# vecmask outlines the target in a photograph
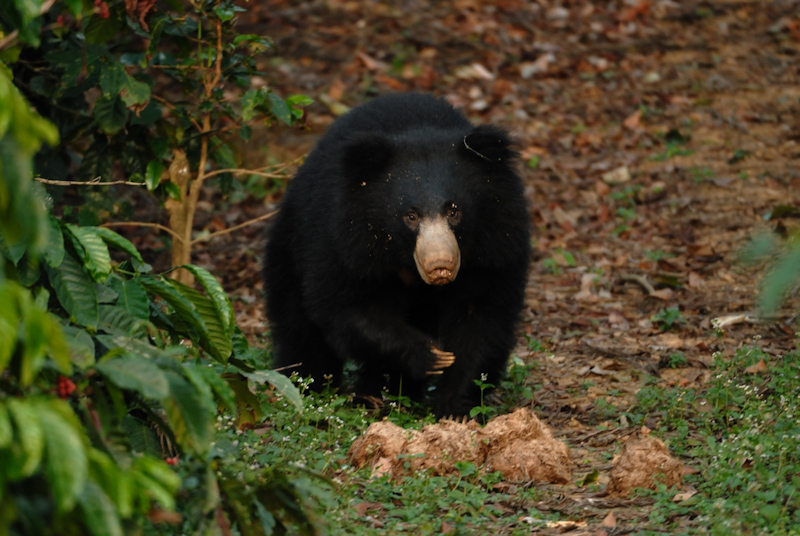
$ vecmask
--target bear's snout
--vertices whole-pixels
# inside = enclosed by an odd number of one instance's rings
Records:
[[[414,254],[414,258],[419,274],[425,283],[431,285],[443,285],[454,281],[460,268],[461,256],[456,238],[445,217],[440,216],[433,219],[423,219],[420,223]]]

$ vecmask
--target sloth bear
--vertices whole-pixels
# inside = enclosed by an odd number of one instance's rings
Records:
[[[522,308],[530,254],[529,216],[521,180],[514,168],[515,155],[506,132],[488,125],[475,126],[445,101],[426,94],[400,93],[377,98],[350,111],[332,124],[291,181],[268,234],[264,272],[267,310],[275,352],[275,366],[285,373],[313,377],[316,389],[328,382],[338,385],[347,359],[360,366],[356,393],[379,396],[384,386],[417,400],[425,394],[432,379],[435,416],[462,417],[482,402],[477,380],[497,385],[516,340],[515,329]]]

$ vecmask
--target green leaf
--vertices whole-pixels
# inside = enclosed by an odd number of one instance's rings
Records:
[[[64,89],[75,87],[80,76],[83,66],[83,56],[81,50],[76,46],[68,43],[62,48],[52,50],[46,53],[45,58],[48,62],[63,71],[60,82],[60,87]]]
[[[196,330],[202,339],[207,341],[209,338],[209,332],[203,316],[198,311],[196,306],[191,300],[187,299],[183,293],[178,291],[175,287],[184,285],[177,284],[172,280],[168,283],[156,277],[141,277],[140,281],[148,291],[164,299],[175,311],[182,321],[186,323]],[[209,306],[204,309],[208,310]]]
[[[259,384],[269,383],[292,404],[294,405],[298,412],[303,412],[303,403],[301,394],[297,388],[288,377],[281,373],[273,370],[266,370],[264,371],[257,371],[249,373],[241,373],[250,381]]]
[[[0,347],[0,371],[4,371],[10,362],[13,354],[18,343],[20,320],[20,311],[17,303],[20,292],[18,284],[8,281],[0,281],[0,303],[5,304],[0,309]]]
[[[183,448],[187,448],[195,453],[202,455],[207,451],[213,438],[213,413],[209,413],[206,403],[197,388],[177,373],[172,371],[164,371],[169,382],[171,396],[167,397],[163,402],[169,422],[177,439]]]
[[[97,15],[91,16],[88,23],[85,28],[84,34],[87,42],[94,45],[100,45],[105,43],[126,30],[124,21],[120,15],[120,12],[124,14],[124,10],[119,9],[121,4],[109,2],[110,13],[108,18],[104,19]]]
[[[117,133],[123,129],[128,119],[129,112],[121,98],[115,96],[110,98],[106,97],[100,97],[95,101],[94,116],[97,123],[106,134],[113,135]]]
[[[139,110],[130,117],[130,125],[143,125],[147,126],[152,125],[162,119],[162,106],[157,100],[149,100],[143,109]],[[158,152],[155,156],[159,156]]]
[[[596,468],[584,476],[584,478],[577,484],[582,487],[587,486],[594,483],[598,480],[599,476],[599,471]]]
[[[25,253],[20,261],[16,266],[16,278],[19,283],[26,287],[31,287],[37,282],[41,274],[39,262],[37,257],[34,252],[30,250],[26,250]]]
[[[214,12],[219,18],[222,22],[226,22],[230,20],[234,17],[234,9],[231,7],[218,7],[214,9]]]
[[[800,277],[800,245],[794,244],[777,262],[765,276],[762,290],[760,296],[760,305],[762,310],[769,314],[774,313],[784,299],[787,292],[793,287]]]
[[[252,120],[255,115],[257,107],[264,103],[264,94],[262,90],[256,89],[250,89],[243,94],[240,101],[241,105],[241,112],[242,120],[245,122]]]
[[[84,265],[92,275],[94,280],[103,283],[111,272],[111,260],[108,248],[98,232],[96,227],[82,227],[70,224],[64,224],[70,233],[80,244],[82,251],[79,252],[83,258]]]
[[[48,220],[47,235],[46,242],[42,250],[42,253],[45,260],[51,267],[58,267],[61,263],[65,254],[63,233],[58,220],[53,215],[49,215]]]
[[[64,0],[64,4],[66,4],[72,14],[76,16],[81,13],[82,8],[82,4],[81,0]]]
[[[260,45],[265,48],[271,48],[274,46],[272,42],[268,37],[264,37],[256,34],[242,34],[235,37],[233,41],[234,45],[239,46],[244,43],[249,45],[250,43]]]
[[[168,181],[164,184],[164,188],[169,197],[176,200],[181,200],[181,194],[180,189],[176,183],[172,181]]]
[[[163,370],[153,363],[140,357],[116,357],[104,360],[97,364],[97,370],[109,380],[120,388],[135,391],[147,398],[161,401],[169,395],[169,384]]]
[[[132,315],[123,307],[112,305],[101,305],[99,308],[99,328],[108,333],[117,333],[140,339],[147,339],[147,329],[150,325],[149,321],[138,318]]]
[[[116,97],[123,85],[124,79],[127,75],[124,68],[121,64],[114,62],[100,61],[96,64],[99,72],[98,77],[99,84],[103,97],[110,99]]]
[[[232,346],[231,335],[223,324],[224,320],[220,315],[213,300],[194,289],[174,280],[170,280],[170,284],[174,287],[189,301],[193,304],[198,315],[203,321],[204,331],[200,331],[200,345],[210,353],[216,359],[223,363],[227,362],[232,352]]]
[[[119,297],[118,293],[106,284],[94,284],[98,294],[98,304],[115,304]]]
[[[46,266],[50,281],[62,306],[75,323],[92,328],[96,328],[98,321],[98,297],[93,281],[78,260],[68,253],[64,257],[63,261],[57,269]]]
[[[162,455],[162,448],[157,434],[154,428],[148,422],[140,420],[128,414],[123,417],[121,425],[132,449],[136,452],[158,456]]]
[[[150,149],[156,157],[156,158],[161,159],[165,158],[170,145],[169,139],[162,137],[154,137],[149,140]]]
[[[144,261],[137,249],[130,241],[112,230],[104,227],[90,227],[90,229],[100,237],[107,244],[116,248],[128,254],[140,262],[144,264]]]
[[[291,107],[304,107],[314,103],[314,99],[311,98],[306,95],[302,94],[297,94],[289,96],[286,100],[286,103]]]
[[[4,19],[8,16],[11,20],[9,22],[12,29],[16,28],[18,31],[18,38],[23,42],[38,47],[40,43],[41,25],[41,19],[39,15],[40,3],[38,0],[17,0],[16,2],[12,2],[10,7],[16,7],[9,14],[6,7],[0,13]]]
[[[91,534],[95,536],[123,536],[124,534],[120,520],[117,514],[113,503],[102,489],[95,483],[89,480],[84,487],[83,492],[78,499],[79,505],[83,513],[83,520]]]
[[[235,397],[237,412],[237,418],[236,425],[240,427],[245,424],[253,424],[261,420],[260,402],[250,389],[248,385],[248,381],[239,373],[233,374],[225,374],[224,378],[234,393]]]
[[[160,184],[164,170],[164,166],[161,160],[152,160],[148,163],[145,175],[145,183],[148,190],[152,192]]]
[[[728,160],[728,164],[735,164],[748,157],[750,154],[749,152],[741,149],[736,149],[732,157]]]
[[[137,486],[147,493],[148,500],[152,496],[155,500],[169,510],[174,509],[174,501],[173,494],[169,493],[162,485],[153,478],[146,474],[140,472],[133,475]]]
[[[28,244],[26,240],[21,240],[15,244],[6,244],[3,235],[0,235],[0,245],[2,246],[3,256],[16,266],[25,254],[28,248]]]
[[[69,349],[70,357],[70,361],[81,370],[86,370],[95,364],[95,346],[94,341],[91,336],[86,330],[71,326],[63,326],[62,329]]]
[[[64,419],[64,415],[73,412],[63,399],[37,399],[34,405],[39,420],[44,431],[46,459],[44,467],[51,493],[58,512],[63,514],[72,509],[84,487],[88,475],[86,451],[86,446],[81,438],[82,431],[76,418],[71,422]],[[65,406],[54,410],[54,406]]]
[[[18,354],[18,368],[17,373],[20,386],[25,387],[31,384],[42,367],[45,363],[44,359],[47,354],[51,355],[59,369],[67,374],[71,369],[68,349],[59,325],[56,319],[38,307],[31,293],[14,282],[4,282],[0,287],[0,325],[0,372],[6,368],[15,352]]]
[[[65,339],[63,330],[58,318],[54,315],[40,310],[41,314],[45,315],[44,322],[45,333],[49,354],[60,371],[65,374],[71,374],[72,370],[72,364],[70,348]]]
[[[136,459],[132,467],[137,477],[140,475],[148,477],[146,481],[139,481],[144,489],[155,497],[156,501],[164,508],[168,510],[173,510],[175,506],[173,497],[177,493],[181,486],[181,479],[164,461],[148,456],[143,456]]]
[[[274,116],[287,125],[291,125],[292,121],[292,115],[288,105],[287,105],[285,101],[270,91],[269,96],[271,103],[271,110]]]
[[[151,89],[149,85],[136,79],[123,71],[124,76],[119,94],[123,101],[127,107],[132,107],[146,103],[150,99]]]
[[[13,438],[13,432],[11,420],[7,407],[4,404],[0,403],[0,449],[5,449],[10,445]],[[0,470],[0,477],[4,473]]]
[[[314,100],[305,95],[300,94],[296,94],[291,96],[286,99],[286,103],[289,107],[291,111],[292,116],[296,119],[302,118],[303,113],[302,108],[311,104],[315,101]]]
[[[19,142],[19,137],[11,135],[0,138],[0,209],[0,235],[4,244],[4,255],[11,253],[18,260],[28,248],[37,254],[44,242],[45,214],[42,206],[34,197],[34,184],[31,180],[32,171],[31,166],[32,151],[26,152]],[[18,104],[27,108],[28,104],[21,100]],[[0,91],[3,90],[3,79],[0,77]]]
[[[130,474],[130,470],[122,470],[107,454],[93,448],[88,451],[91,480],[100,487],[112,502],[119,516],[125,519],[129,518],[134,514],[133,480]]]
[[[49,320],[46,313],[37,307],[29,294],[19,292],[17,296],[17,305],[21,314],[22,339],[21,344],[21,356],[19,360],[19,370],[18,374],[20,386],[27,387],[32,383],[44,363],[44,358],[47,352],[49,331],[47,327]]]
[[[109,286],[118,293],[117,305],[125,310],[133,316],[142,320],[149,320],[149,302],[146,291],[138,279],[124,280],[116,277],[109,280]]]
[[[11,461],[6,470],[7,479],[13,481],[30,476],[38,469],[42,458],[44,443],[43,431],[37,413],[28,400],[13,398],[8,398],[5,403],[14,424],[15,439],[12,443],[11,454]]]
[[[234,413],[236,410],[236,401],[234,391],[226,380],[214,369],[206,366],[191,365],[187,363],[184,368],[187,372],[192,371],[188,374],[192,379],[193,383],[197,383],[197,377],[199,375],[205,383],[209,385],[217,399],[228,409]]]
[[[222,321],[223,327],[231,335],[235,326],[235,320],[233,306],[227,294],[214,276],[206,270],[196,265],[183,265],[183,267],[194,275],[197,281],[207,293],[213,303],[219,317]]]
[[[180,352],[185,352],[185,348],[181,346],[175,346],[170,348],[171,352],[160,349],[144,341],[131,338],[127,336],[118,334],[110,335],[101,335],[95,335],[95,339],[109,349],[120,349],[130,356],[150,359],[154,360],[163,359],[172,359],[173,353]]]
[[[213,136],[212,140],[214,144],[213,157],[218,166],[223,169],[232,169],[237,167],[237,163],[233,154],[231,147],[218,138]]]
[[[259,521],[264,534],[273,534],[277,522],[271,512],[269,512],[259,500],[254,500],[254,502]]]

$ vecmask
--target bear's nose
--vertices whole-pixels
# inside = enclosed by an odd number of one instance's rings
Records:
[[[420,276],[426,284],[435,285],[443,285],[454,281],[460,267],[460,251],[454,233],[443,216],[439,216],[433,219],[423,219],[420,223],[414,254],[414,259]]]

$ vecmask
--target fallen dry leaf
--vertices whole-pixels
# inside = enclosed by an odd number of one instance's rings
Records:
[[[622,166],[613,170],[602,174],[601,177],[606,184],[613,185],[617,185],[626,183],[630,181],[631,177],[630,172],[627,166]]]
[[[608,513],[601,523],[602,526],[611,528],[615,527],[617,522],[613,510]]]
[[[685,492],[677,493],[672,498],[673,502],[678,503],[688,499],[695,495],[698,492],[695,490]]]
[[[755,374],[761,372],[767,371],[767,366],[763,358],[753,365],[746,367],[745,370],[746,373]]]

